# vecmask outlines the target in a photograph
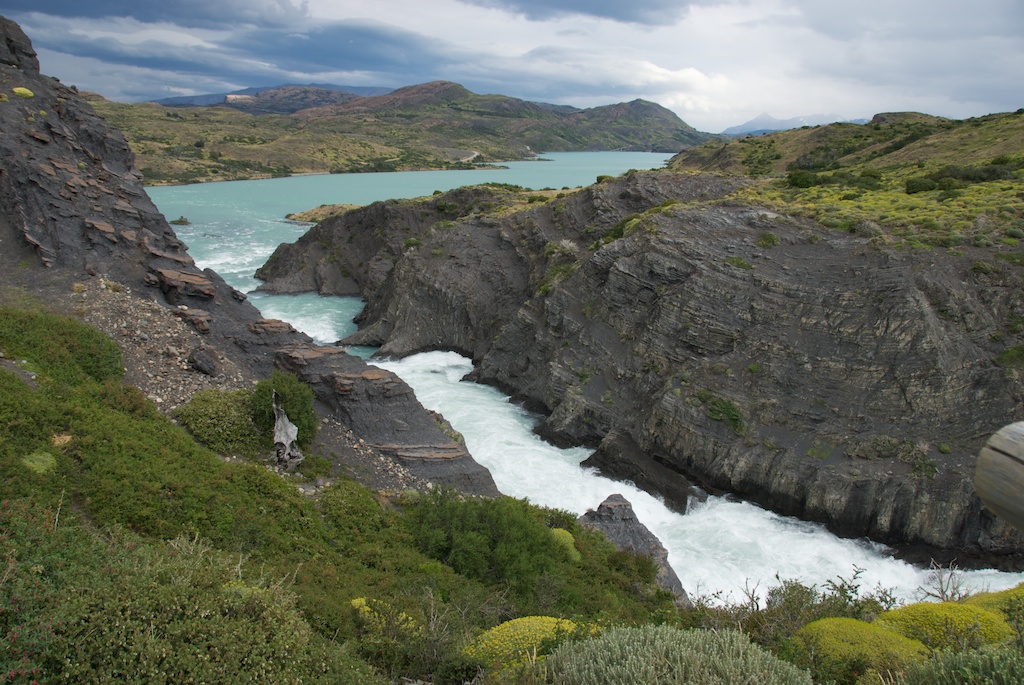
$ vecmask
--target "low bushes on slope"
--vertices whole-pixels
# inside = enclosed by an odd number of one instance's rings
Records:
[[[965,604],[1001,613],[1004,617],[1009,618],[1009,614],[1015,610],[1019,613],[1021,608],[1024,608],[1024,583],[1015,587],[996,592],[980,592],[972,595],[965,600]]]
[[[543,667],[550,681],[556,685],[635,685],[639,683],[659,683],[665,685],[731,685],[735,683],[757,683],[761,685],[811,685],[811,678],[807,672],[777,658],[736,631],[683,630],[665,625],[645,625],[636,627],[615,627],[607,629],[596,638],[568,643],[558,648],[545,660]]]
[[[657,588],[654,582],[656,567],[649,557],[618,551],[602,535],[581,529],[570,513],[544,510],[514,498],[478,499],[463,498],[455,492],[443,488],[407,503],[406,523],[414,542],[421,551],[467,577],[493,586],[508,587],[519,606],[528,613],[549,613],[556,610],[570,614],[589,615],[608,611],[611,606],[620,617],[642,620],[673,610],[671,594]],[[560,541],[552,532],[553,527],[568,530],[574,541],[574,548],[569,550],[563,533]]]
[[[1018,685],[1024,681],[1024,653],[1015,648],[1003,647],[998,649],[990,650],[962,652],[941,652],[924,662],[915,663],[909,666],[903,676],[898,679],[897,685]]]
[[[513,674],[546,655],[561,642],[581,631],[581,627],[571,621],[548,616],[528,616],[507,621],[483,633],[464,649],[464,653],[470,658],[478,661],[495,673]]]
[[[167,681],[219,680],[184,644],[218,643],[221,661],[239,660],[242,648],[276,663],[265,666],[276,682],[300,680],[277,668],[285,651],[309,667],[304,680],[317,678],[322,660],[355,673],[342,682],[360,682],[365,669],[355,657],[323,644],[323,637],[360,647],[360,653],[390,675],[456,683],[469,667],[460,650],[480,631],[545,605],[567,615],[637,621],[673,614],[671,596],[655,589],[650,559],[618,552],[602,536],[577,529],[573,517],[504,498],[479,504],[442,494],[404,503],[407,512],[383,508],[375,496],[351,481],[339,481],[312,499],[259,465],[223,462],[162,415],[137,389],[120,384],[116,347],[80,323],[0,309],[0,331],[36,330],[35,336],[0,335],[0,352],[25,359],[38,376],[31,386],[15,373],[0,370],[0,499],[19,501],[42,512],[40,520],[59,525],[59,547],[38,544],[32,536],[0,524],[0,553],[27,586],[1,581],[3,636],[14,626],[19,637],[4,663],[31,677],[34,668],[75,669],[77,680],[91,680],[100,662],[112,664],[121,679],[146,681],[137,664],[175,674]],[[378,597],[423,626],[422,637],[391,653],[362,649],[358,616],[350,602],[355,597]],[[420,551],[420,544],[439,556],[447,541],[457,541],[458,555],[443,558],[469,574],[464,576]],[[182,539],[209,541],[210,547],[190,555],[158,541]],[[581,559],[573,560],[566,536],[557,541],[549,526],[568,529]],[[37,550],[50,560],[12,553],[25,547]],[[198,556],[211,564],[201,572],[187,568]],[[288,594],[273,588],[284,577],[291,585]],[[75,630],[75,644],[60,641]],[[69,333],[47,337],[48,331],[63,329]],[[103,644],[87,645],[94,634]],[[48,630],[59,622],[64,633]]]
[[[5,682],[129,682],[178,683],[321,682],[382,683],[371,670],[348,650],[315,634],[295,607],[295,596],[282,585],[240,578],[237,559],[215,550],[198,538],[180,536],[166,544],[146,540],[121,529],[111,529],[103,539],[50,509],[22,500],[6,500],[0,508],[0,552],[6,561],[6,573],[0,585],[0,667]]]
[[[1002,642],[1010,638],[1014,632],[1000,614],[976,606],[954,602],[943,602],[939,603],[923,602],[905,606],[881,614],[877,620],[884,626],[908,638],[919,640],[931,649],[962,651],[980,646]]]
[[[907,638],[882,626],[850,618],[825,618],[810,623],[797,631],[789,646],[794,662],[809,668],[816,682],[834,681],[839,685],[852,685],[871,670],[884,674],[900,673],[909,664],[926,658],[927,648],[921,642]]]

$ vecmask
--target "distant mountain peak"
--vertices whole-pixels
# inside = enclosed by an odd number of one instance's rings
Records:
[[[722,135],[740,135],[757,134],[774,131],[787,130],[809,126],[825,125],[838,122],[855,123],[866,123],[867,119],[848,119],[836,114],[818,114],[806,115],[785,119],[778,119],[765,112],[742,124],[728,128],[722,131]]]

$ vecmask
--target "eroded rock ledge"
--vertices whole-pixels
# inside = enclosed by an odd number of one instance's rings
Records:
[[[476,379],[499,386],[547,416],[539,431],[556,442],[598,446],[614,435],[597,457],[601,469],[620,474],[638,470],[630,448],[643,453],[651,475],[643,484],[683,508],[692,482],[710,492],[731,492],[780,512],[823,523],[844,536],[867,536],[928,557],[1020,567],[1024,539],[982,507],[971,485],[975,455],[990,433],[1021,416],[1024,391],[1017,371],[993,361],[1006,347],[1024,343],[1020,328],[1008,324],[1024,315],[1022,269],[1009,261],[998,269],[973,268],[992,254],[965,246],[959,255],[935,251],[897,251],[799,219],[721,200],[742,182],[713,176],[661,172],[632,173],[521,211],[500,212],[511,190],[488,187],[465,188],[421,200],[378,203],[323,221],[295,244],[281,246],[258,274],[267,290],[315,290],[325,294],[359,292],[369,301],[351,343],[380,345],[384,354],[400,356],[424,350],[453,349],[473,357]]]

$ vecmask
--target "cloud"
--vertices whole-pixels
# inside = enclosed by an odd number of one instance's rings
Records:
[[[59,74],[62,81],[70,85],[76,85],[82,89],[98,92],[108,99],[121,102],[157,99],[174,96],[224,92],[239,90],[249,85],[248,81],[234,81],[219,74],[209,75],[171,71],[105,62],[92,58],[41,49],[38,52],[41,63],[47,65],[46,71]],[[98,72],[103,74],[102,80],[95,79]]]
[[[920,39],[939,45],[946,41],[961,38],[979,39],[998,36],[1019,38],[1024,30],[1024,5],[1017,0],[976,0],[966,3],[949,0],[907,0],[895,3],[888,0],[861,0],[855,5],[818,2],[814,0],[798,0],[793,3],[810,28],[823,34],[846,41],[864,38],[884,38],[892,40]]]
[[[270,26],[288,24],[308,17],[308,4],[303,0],[297,4],[290,0],[48,0],[44,3],[34,0],[5,0],[4,12],[10,14],[41,12],[51,16],[93,19],[122,17],[131,18],[144,23],[165,22],[187,27],[225,27],[249,24]]]
[[[501,10],[540,21],[563,15],[584,15],[615,20],[620,22],[646,24],[658,24],[673,23],[683,13],[691,2],[676,0],[635,0],[628,2],[617,0],[460,0],[464,3]]]
[[[224,46],[243,54],[259,55],[282,70],[312,73],[342,70],[372,70],[387,74],[407,74],[410,79],[420,75],[438,73],[445,66],[457,61],[458,50],[448,44],[429,37],[370,21],[347,21],[311,25],[303,30],[293,30],[286,33],[270,29],[260,29],[234,33],[224,41]]]
[[[446,70],[445,65],[465,59],[452,45],[379,23],[366,21],[328,22],[283,28],[246,26],[227,28],[188,29],[168,23],[146,23],[130,18],[96,20],[32,15],[27,15],[22,25],[39,50],[45,50],[60,65],[68,64],[57,55],[74,55],[94,61],[95,71],[75,80],[83,88],[105,91],[92,83],[101,81],[112,82],[111,72],[135,69],[163,75],[163,81],[207,83],[237,83],[239,88],[254,85],[277,85],[284,82],[327,82],[339,78],[350,78],[342,85],[381,85],[394,87],[435,79]],[[43,57],[43,69],[52,71],[52,65]],[[155,94],[142,99],[163,97]]]
[[[588,107],[641,98],[664,104],[700,130],[718,131],[767,111],[779,119],[828,111],[853,118],[881,111],[914,110],[958,118],[1018,109],[1024,86],[1024,6],[1019,0],[977,0],[969,6],[960,0],[862,0],[855,5],[806,0],[531,0],[288,0],[51,1],[7,0],[3,12],[23,26],[40,52],[44,71],[89,90],[134,100],[280,84],[320,82],[396,87],[440,79],[457,81],[473,91]]]

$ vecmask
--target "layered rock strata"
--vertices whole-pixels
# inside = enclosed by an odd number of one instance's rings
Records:
[[[378,203],[326,220],[293,245],[282,245],[258,274],[268,291],[360,292],[368,300],[359,331],[346,342],[379,345],[383,354],[400,356],[423,350],[452,349],[473,357],[476,379],[501,387],[546,416],[539,431],[554,442],[603,446],[594,458],[600,469],[636,480],[683,510],[694,484],[712,493],[731,492],[785,514],[823,523],[842,536],[868,536],[922,557],[1018,566],[1024,539],[982,507],[971,485],[975,455],[989,434],[1021,416],[1024,392],[1017,369],[995,362],[1005,349],[1024,343],[1022,271],[1015,260],[996,260],[992,250],[964,247],[957,253],[901,250],[804,220],[726,201],[741,180],[663,172],[634,173],[516,211],[504,210],[516,191],[493,187],[465,188],[421,200]]]

